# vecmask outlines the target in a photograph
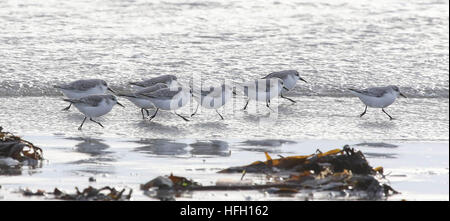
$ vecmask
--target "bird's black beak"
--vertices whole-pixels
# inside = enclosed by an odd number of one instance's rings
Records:
[[[110,91],[114,94],[116,94],[116,92],[109,87],[106,89]]]
[[[405,98],[408,98],[402,93],[400,93],[400,97],[401,96]]]
[[[124,108],[125,108],[125,106],[118,102],[117,103],[118,105]]]
[[[306,83],[308,83],[306,80],[300,77],[299,76],[299,80],[304,81]]]
[[[289,91],[289,89],[284,86],[283,85],[283,89],[286,89],[284,90]]]

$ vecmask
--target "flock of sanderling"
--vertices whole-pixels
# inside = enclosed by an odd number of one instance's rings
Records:
[[[189,122],[189,120],[175,111],[189,103],[191,96],[198,104],[196,109],[192,116],[196,114],[200,105],[205,108],[214,109],[223,121],[223,116],[218,112],[218,108],[223,106],[235,95],[238,88],[240,88],[247,99],[244,109],[246,109],[250,100],[261,101],[266,102],[266,106],[270,109],[270,100],[279,96],[292,102],[297,103],[295,101],[284,96],[283,93],[293,89],[299,80],[306,82],[296,70],[284,70],[286,71],[274,72],[261,79],[246,82],[235,87],[224,84],[218,87],[211,87],[207,90],[202,88],[198,90],[181,86],[177,81],[177,77],[173,75],[164,75],[146,80],[137,82],[130,82],[128,84],[141,88],[133,92],[116,92],[110,88],[104,80],[96,79],[92,79],[78,80],[67,84],[57,85],[55,87],[61,90],[67,98],[63,100],[71,104],[62,110],[69,110],[72,104],[86,116],[78,129],[81,130],[83,125],[87,118],[103,127],[102,124],[92,119],[109,113],[116,104],[122,106],[114,95],[110,94],[106,94],[107,89],[118,96],[126,98],[140,108],[143,119],[145,119],[144,110],[151,121],[157,114],[159,110],[165,110],[172,111],[184,120]],[[387,86],[383,87],[375,87],[361,90],[355,89],[349,89],[351,93],[357,96],[366,106],[364,112],[359,116],[361,117],[366,113],[367,107],[380,108],[391,120],[393,119],[384,109],[393,103],[398,96],[407,97],[402,94],[397,86]],[[156,109],[151,117],[148,111],[151,107]]]

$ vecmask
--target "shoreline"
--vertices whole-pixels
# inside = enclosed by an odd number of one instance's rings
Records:
[[[0,98],[0,124],[9,131],[22,135],[53,135],[76,136],[149,138],[180,138],[223,139],[238,138],[267,139],[271,138],[280,139],[290,139],[373,140],[416,140],[421,141],[448,140],[449,117],[448,112],[448,99],[401,99],[387,111],[397,119],[390,120],[380,111],[371,108],[364,117],[360,119],[359,114],[364,108],[358,98],[324,98],[308,97],[300,98],[298,103],[294,105],[279,99],[274,101],[274,108],[279,108],[277,113],[270,112],[263,104],[250,103],[248,111],[239,110],[244,104],[244,99],[237,99],[235,103],[226,104],[224,111],[220,110],[226,120],[220,120],[214,111],[199,108],[199,113],[188,122],[180,122],[174,114],[169,112],[162,112],[153,121],[143,120],[138,109],[130,102],[126,100],[122,102],[127,108],[114,108],[107,116],[96,119],[106,127],[101,129],[98,125],[88,123],[84,125],[82,133],[77,129],[84,116],[75,109],[65,112],[59,111],[67,105],[58,98],[38,97],[6,99]],[[186,116],[192,112],[191,106],[180,109],[179,113]]]
[[[365,154],[372,167],[382,166],[393,188],[402,193],[388,198],[387,200],[448,200],[448,162],[448,141],[444,142],[389,142],[318,140],[272,140],[262,139],[258,140],[232,139],[176,139],[172,140],[158,139],[97,138],[54,136],[20,136],[30,141],[44,150],[44,161],[42,166],[34,169],[24,167],[20,175],[0,176],[0,200],[29,200],[30,198],[14,192],[22,188],[32,190],[43,189],[51,192],[54,187],[72,193],[75,187],[85,188],[91,185],[97,187],[106,185],[121,188],[128,187],[134,190],[132,200],[156,200],[146,196],[139,188],[139,186],[158,176],[173,174],[196,180],[206,185],[225,179],[237,179],[241,174],[216,174],[219,170],[232,166],[248,164],[254,161],[263,160],[265,151],[274,156],[280,155],[285,156],[299,155],[312,153],[319,149],[323,151],[340,148],[345,144],[360,150]],[[237,193],[218,191],[206,191],[206,192],[183,195],[175,200],[304,200],[305,195],[284,196],[256,191],[245,191]],[[248,175],[248,178],[260,183],[266,179],[262,175]],[[88,177],[94,177],[97,182],[89,182]],[[317,199],[327,199],[319,193]],[[35,200],[46,200],[43,198],[35,198]]]

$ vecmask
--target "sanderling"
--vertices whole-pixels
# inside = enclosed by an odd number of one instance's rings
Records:
[[[280,95],[283,89],[289,91],[289,89],[284,86],[284,81],[279,78],[270,78],[266,79],[260,79],[245,83],[241,85],[244,91],[244,95],[248,98],[244,109],[245,111],[250,100],[265,101],[268,108],[272,110],[269,105],[271,99]]]
[[[81,130],[84,123],[87,118],[103,127],[102,124],[92,119],[94,117],[98,117],[109,113],[114,105],[117,104],[123,107],[125,107],[119,103],[114,95],[91,95],[76,99],[64,99],[64,101],[71,102],[69,103],[74,104],[77,109],[85,115],[85,117],[82,123],[77,130]]]
[[[358,96],[361,101],[366,105],[364,112],[359,116],[362,117],[366,112],[368,107],[377,108],[381,108],[384,113],[389,116],[391,121],[393,118],[383,109],[391,105],[395,101],[398,96],[407,97],[400,92],[398,86],[387,86],[385,87],[374,87],[362,90],[352,89],[348,88],[354,95]]]
[[[211,86],[209,90],[200,90],[198,94],[194,89],[193,97],[197,102],[197,107],[195,111],[191,116],[191,117],[195,115],[198,111],[199,105],[208,109],[215,109],[216,113],[220,116],[222,120],[224,120],[223,116],[216,110],[224,105],[232,98],[233,94],[235,94],[232,87],[224,84],[223,84],[219,87],[212,87]]]
[[[84,80],[79,80],[66,84],[56,85],[53,87],[60,89],[64,95],[70,99],[78,99],[86,96],[98,94],[105,94],[106,90],[108,90],[114,93],[116,93],[107,85],[106,81],[99,79],[86,79]],[[65,111],[69,110],[72,104],[69,105],[69,106],[63,109]]]
[[[276,72],[271,73],[263,78],[263,79],[274,78],[279,78],[283,80],[284,84],[284,85],[288,90],[292,90],[295,86],[298,80],[299,80],[303,81],[307,83],[307,82],[305,79],[301,78],[298,71],[294,70],[286,70],[282,71]],[[282,92],[280,97],[288,100],[294,103],[296,103],[295,101],[289,98],[283,96]]]
[[[158,83],[163,83],[169,86],[169,87],[173,87],[177,86],[177,77],[173,75],[163,75],[161,76],[160,76],[146,80],[137,82],[129,82],[129,84],[141,87],[149,87],[154,85]]]
[[[176,115],[180,117],[186,121],[190,121],[183,116],[176,113],[176,110],[184,106],[189,102],[192,95],[192,90],[186,89],[182,87],[178,87],[176,88],[165,88],[146,94],[142,94],[143,96],[148,98],[154,105],[156,109],[155,113],[148,119],[151,120],[155,117],[159,110],[159,109],[166,110],[173,110]]]
[[[117,96],[121,96],[126,98],[136,105],[137,107],[141,108],[141,113],[144,120],[145,118],[144,114],[144,110],[146,111],[147,115],[147,117],[150,116],[148,109],[154,107],[153,103],[148,98],[143,95],[145,95],[163,88],[168,88],[167,84],[162,83],[158,83],[154,85],[153,86],[144,88],[137,91],[133,93],[129,93],[121,92],[123,93],[118,93]]]

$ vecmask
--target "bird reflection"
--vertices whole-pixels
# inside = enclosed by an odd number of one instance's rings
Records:
[[[151,155],[169,156],[182,155],[186,154],[189,152],[185,149],[188,145],[184,143],[180,143],[171,141],[166,139],[143,139],[141,140],[136,142],[140,144],[144,144],[145,145],[134,149],[136,150],[134,151],[145,153]]]
[[[83,141],[75,145],[76,149],[77,152],[84,153],[88,154],[92,156],[99,156],[111,153],[110,151],[104,151],[110,148],[110,146],[109,145],[102,142],[104,140],[99,139],[89,138],[85,138],[79,137],[81,138],[68,138],[70,139]]]
[[[199,141],[189,145],[193,148],[190,152],[194,155],[202,155],[221,156],[230,156],[229,146],[227,142],[222,141],[218,140],[212,140],[210,141]]]

